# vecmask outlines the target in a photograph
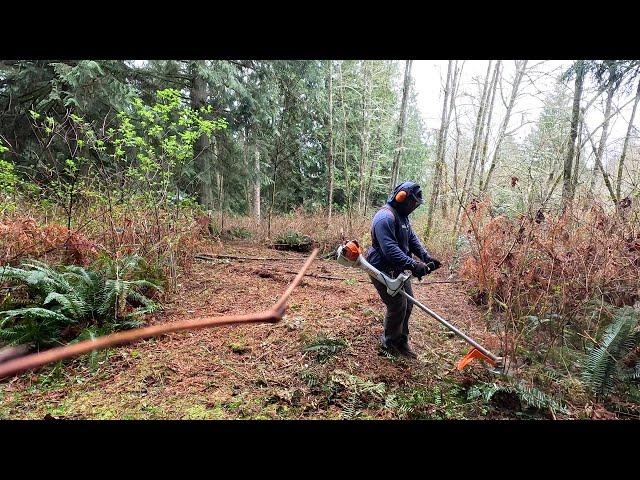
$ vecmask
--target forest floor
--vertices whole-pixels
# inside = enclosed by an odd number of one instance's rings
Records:
[[[408,360],[387,356],[378,347],[385,307],[362,271],[343,267],[333,260],[317,259],[290,299],[285,317],[280,323],[231,326],[175,333],[126,346],[107,350],[18,376],[0,384],[0,418],[133,419],[257,419],[422,418],[426,419],[537,418],[559,417],[553,411],[517,408],[495,395],[493,403],[467,394],[473,385],[491,383],[496,378],[475,360],[461,372],[454,369],[455,362],[468,352],[469,346],[416,308],[410,321],[410,338],[419,359]],[[244,242],[211,245],[210,253],[250,257],[287,257],[282,262],[229,259],[198,260],[178,278],[178,291],[163,301],[164,309],[148,319],[150,324],[214,315],[242,314],[264,310],[274,304],[304,261],[306,254],[276,251]],[[413,285],[416,297],[491,349],[496,347],[496,339],[486,328],[480,312],[459,283],[429,283],[446,280],[447,267]]]

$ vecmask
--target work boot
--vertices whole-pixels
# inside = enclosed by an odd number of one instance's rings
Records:
[[[399,353],[403,356],[409,358],[416,359],[418,355],[414,352],[413,352],[408,343],[407,341],[406,343],[402,343],[400,344],[396,347]]]

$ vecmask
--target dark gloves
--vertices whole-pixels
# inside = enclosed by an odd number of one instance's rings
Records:
[[[413,275],[420,280],[424,276],[441,267],[441,262],[435,258],[427,257],[425,263],[417,261],[415,266],[411,270]]]
[[[416,262],[415,266],[411,269],[412,274],[419,279],[426,275],[429,271],[428,266],[421,262]]]
[[[431,272],[441,267],[441,262],[434,258],[428,257],[425,259],[425,263],[428,269],[428,272]]]

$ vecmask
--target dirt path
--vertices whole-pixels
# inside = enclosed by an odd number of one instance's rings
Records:
[[[477,418],[487,412],[465,398],[470,383],[491,378],[481,365],[473,364],[462,373],[452,370],[454,363],[469,349],[467,344],[449,334],[436,322],[415,309],[410,324],[412,344],[420,357],[413,362],[386,357],[378,350],[377,340],[381,333],[384,308],[371,284],[355,280],[366,280],[364,272],[340,266],[333,260],[316,260],[309,274],[349,278],[346,282],[308,276],[291,297],[285,319],[278,324],[225,327],[174,334],[99,353],[22,376],[0,385],[0,418],[122,418]],[[224,244],[211,252],[251,257],[285,256],[301,260],[284,262],[231,260],[197,261],[179,279],[179,292],[165,304],[164,311],[151,318],[149,323],[169,322],[195,316],[240,314],[264,309],[273,304],[289,283],[306,256],[247,245]],[[414,283],[414,294],[426,304],[464,330],[473,333],[490,348],[495,348],[495,339],[485,329],[479,310],[471,303],[459,284],[444,283],[428,285]],[[443,280],[446,268],[426,280]],[[321,345],[306,351],[314,342]]]

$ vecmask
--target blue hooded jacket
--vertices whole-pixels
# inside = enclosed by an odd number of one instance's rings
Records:
[[[372,238],[373,246],[368,249],[366,256],[367,260],[376,268],[388,274],[395,276],[402,271],[412,269],[417,263],[410,255],[414,254],[421,260],[426,263],[430,255],[413,231],[408,217],[397,210],[398,203],[394,200],[397,192],[403,189],[413,189],[419,186],[414,182],[404,182],[396,187],[384,206],[376,213],[372,221]],[[395,208],[399,222],[397,229],[395,215],[388,207]]]

